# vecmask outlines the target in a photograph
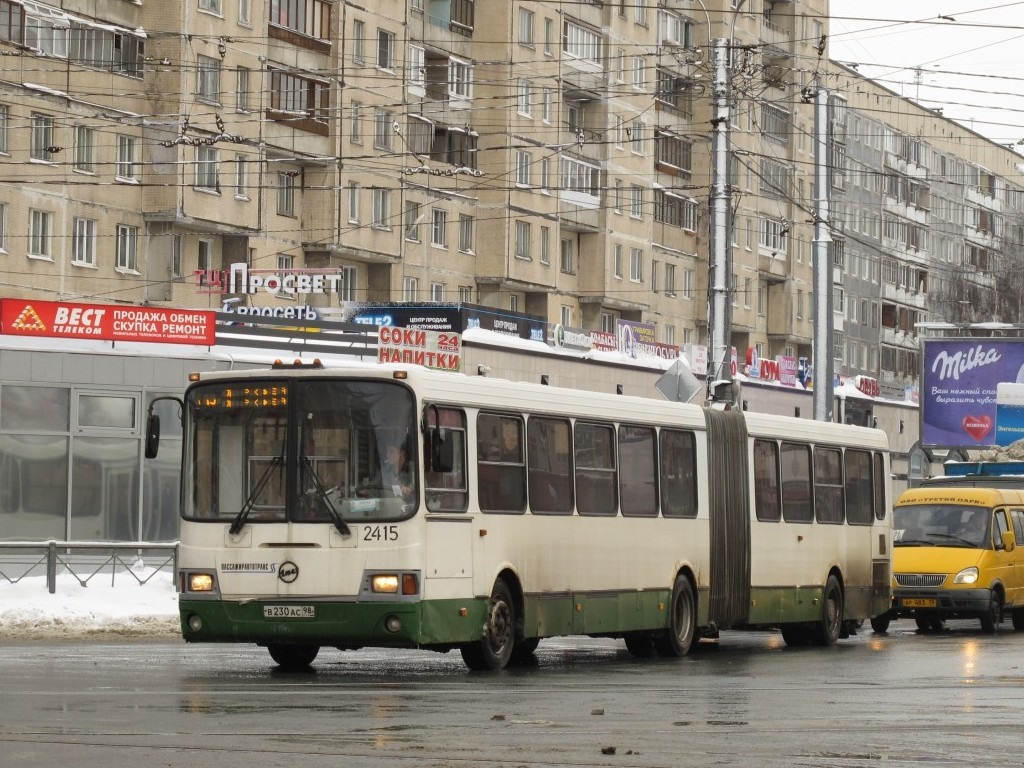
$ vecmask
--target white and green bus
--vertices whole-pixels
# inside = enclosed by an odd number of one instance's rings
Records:
[[[829,644],[890,607],[890,501],[887,438],[881,430],[397,366],[328,369],[315,364],[195,375],[185,394],[178,590],[182,632],[187,642],[252,643],[267,647],[275,663],[290,667],[311,665],[322,647],[458,649],[471,669],[499,669],[530,656],[542,638],[572,635],[621,637],[634,655],[684,656],[696,641],[726,629],[779,628],[788,644]],[[145,452],[156,455],[160,422],[151,415]],[[385,461],[397,445],[405,459],[401,479]]]

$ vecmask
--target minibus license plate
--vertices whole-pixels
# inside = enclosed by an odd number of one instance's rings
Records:
[[[263,608],[264,618],[272,619],[275,618],[316,618],[315,606],[311,605],[265,605]]]
[[[937,604],[936,599],[932,598],[902,598],[902,606],[905,608],[935,608]]]

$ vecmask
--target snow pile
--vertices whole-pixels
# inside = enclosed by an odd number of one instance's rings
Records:
[[[118,573],[112,584],[109,574],[96,574],[84,587],[70,574],[58,575],[55,594],[48,593],[45,576],[26,576],[13,584],[0,579],[0,641],[24,640],[135,637],[158,637],[168,639],[180,636],[176,593],[170,572],[143,571],[136,574],[147,583],[141,584],[129,573]]]

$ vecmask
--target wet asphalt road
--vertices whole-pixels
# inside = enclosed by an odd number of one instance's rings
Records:
[[[534,664],[494,674],[468,673],[458,653],[323,650],[309,674],[278,673],[263,648],[158,642],[0,645],[0,768],[187,767],[477,768],[711,766],[1024,766],[1024,633],[1014,633],[1006,623],[994,637],[981,634],[975,622],[954,622],[941,634],[919,634],[912,622],[899,621],[883,636],[866,630],[832,648],[787,649],[777,633],[729,633],[682,660],[632,659],[620,641],[570,638],[542,642]]]

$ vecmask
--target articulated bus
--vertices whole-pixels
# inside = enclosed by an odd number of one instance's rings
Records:
[[[283,667],[310,666],[322,647],[458,649],[470,669],[495,670],[530,657],[544,637],[579,635],[622,638],[634,655],[684,656],[695,642],[727,629],[780,628],[787,645],[830,644],[891,607],[889,459],[885,432],[867,428],[389,365],[330,369],[300,362],[267,370],[195,374],[182,403],[184,434],[178,586],[181,624],[185,641],[259,644]],[[160,424],[151,411],[145,454],[157,455]]]

